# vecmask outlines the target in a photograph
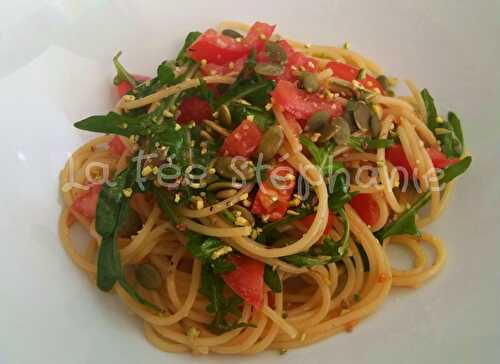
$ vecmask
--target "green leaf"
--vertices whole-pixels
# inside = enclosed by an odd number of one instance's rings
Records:
[[[468,169],[471,164],[472,160],[472,156],[468,156],[455,163],[450,165],[443,170],[443,174],[440,179],[440,183],[449,183],[455,178],[464,173]]]
[[[156,200],[160,208],[169,221],[175,226],[178,224],[178,220],[177,216],[175,212],[175,205],[171,197],[164,188],[154,188],[153,192]]]
[[[145,299],[127,282],[123,276],[119,279],[119,283],[122,287],[133,299],[147,307],[156,311],[161,311],[161,309],[157,306]]]
[[[297,211],[299,215],[287,215],[280,220],[270,223],[265,224],[262,228],[262,232],[258,235],[256,241],[263,243],[272,241],[277,240],[280,236],[279,228],[287,225],[294,221],[297,221],[313,213],[312,209],[302,209]]]
[[[124,81],[128,82],[134,89],[137,85],[136,81],[133,77],[125,68],[119,61],[119,57],[120,57],[122,53],[120,50],[115,56],[113,59],[113,62],[116,69],[117,73],[114,79],[114,84],[117,85],[121,82]]]
[[[448,116],[448,122],[450,126],[453,131],[456,140],[454,140],[454,151],[458,156],[462,156],[464,151],[464,140],[463,133],[461,125],[461,122],[459,118],[455,113],[449,111]]]
[[[113,287],[117,280],[119,280],[123,273],[120,262],[120,258],[115,236],[108,236],[102,238],[101,244],[99,250],[97,265],[97,278],[96,280],[98,288],[104,291],[110,291]]]
[[[334,144],[330,144],[323,147],[319,147],[311,140],[306,137],[301,135],[300,140],[301,144],[304,145],[309,152],[312,156],[315,164],[320,170],[323,176],[331,176],[336,172],[344,168],[342,163],[334,160],[333,155]]]
[[[427,115],[427,125],[433,132],[436,127],[438,127],[437,118],[437,111],[434,102],[434,100],[427,89],[423,89],[421,92],[421,96],[423,100],[426,109]]]
[[[164,85],[170,85],[174,84],[175,80],[175,76],[172,64],[168,62],[162,62],[158,67],[157,72],[158,78],[161,84]]]
[[[265,265],[264,274],[264,281],[266,284],[273,292],[278,293],[282,292],[282,284],[278,272],[268,265]]]
[[[75,123],[74,126],[79,129],[88,131],[120,135],[128,137],[132,135],[145,135],[149,125],[149,119],[142,116],[136,117],[132,117],[125,115],[120,115],[114,112],[111,112],[106,115],[102,115],[92,116]]]
[[[224,255],[216,259],[212,259],[212,254],[218,250],[224,247],[224,245],[220,240],[213,237],[208,237],[189,231],[188,236],[189,240],[187,246],[188,251],[194,256],[199,259],[205,264],[209,264],[215,273],[223,273],[232,271],[236,268],[235,265],[227,260],[227,255]]]
[[[351,136],[347,144],[357,151],[361,152],[365,152],[366,150],[370,150],[382,148],[386,149],[395,143],[392,139],[373,139],[369,137],[357,137]]]
[[[285,261],[298,267],[309,267],[320,266],[325,265],[330,263],[330,258],[326,256],[317,257],[309,255],[306,253],[301,253],[292,255],[280,258]]]
[[[232,119],[232,122],[236,125],[240,123],[244,120],[251,115],[254,117],[254,123],[258,126],[261,131],[266,131],[268,128],[276,123],[275,119],[273,114],[258,107],[247,105],[237,102],[232,102],[228,104]]]
[[[190,60],[189,56],[188,56],[187,52],[190,46],[200,37],[202,33],[198,31],[194,31],[189,33],[187,35],[183,46],[176,58],[176,63],[181,66],[185,64],[186,62]]]

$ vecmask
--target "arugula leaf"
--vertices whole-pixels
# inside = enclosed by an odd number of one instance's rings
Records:
[[[296,210],[298,213],[298,215],[287,215],[280,220],[270,223],[265,224],[262,228],[262,232],[258,235],[256,241],[261,243],[270,242],[278,239],[281,234],[278,230],[281,227],[289,224],[294,221],[300,220],[313,212],[312,209],[302,209]]]
[[[255,327],[254,325],[245,323],[232,322],[228,322],[226,318],[227,314],[232,314],[238,317],[242,316],[238,306],[244,302],[240,297],[234,294],[228,297],[224,296],[224,289],[226,286],[221,276],[215,272],[213,268],[208,264],[204,264],[202,272],[202,282],[200,292],[209,299],[209,303],[206,308],[207,312],[214,314],[214,318],[208,327],[214,334],[219,334],[239,328],[244,327]]]
[[[122,223],[126,220],[126,216],[128,211],[128,200],[123,194],[123,188],[133,186],[135,179],[135,163],[131,163],[128,168],[119,174],[115,179],[112,184],[104,184],[99,195],[96,212],[96,231],[101,235],[102,239],[98,254],[97,269],[97,284],[98,288],[104,291],[110,291],[117,281],[135,300],[154,310],[161,311],[158,307],[141,297],[126,281],[121,264],[120,256],[117,244],[117,235]]]
[[[198,31],[194,31],[189,33],[186,37],[184,44],[182,48],[176,58],[176,63],[180,66],[184,65],[184,64],[190,60],[189,56],[188,56],[187,52],[189,48],[202,34],[202,33]]]
[[[153,192],[156,200],[160,208],[169,221],[175,226],[178,224],[178,220],[177,216],[175,212],[175,206],[170,195],[169,195],[165,189],[161,188],[154,188]]]
[[[114,112],[111,112],[106,115],[98,115],[89,117],[75,123],[74,126],[79,129],[88,131],[120,135],[128,137],[132,135],[147,135],[147,131],[151,124],[151,119],[144,116],[133,117],[126,115],[120,115]]]
[[[230,262],[226,259],[226,254],[216,259],[212,259],[212,254],[225,246],[220,240],[212,237],[208,237],[189,231],[188,236],[189,240],[187,246],[188,251],[194,256],[199,259],[205,264],[207,264],[217,273],[223,273],[232,271],[236,268],[234,264]]]
[[[264,79],[255,73],[255,50],[253,49],[250,53],[244,66],[237,79],[215,103],[215,110],[218,110],[223,104],[227,104],[233,100],[245,98],[252,104],[263,108],[270,101],[270,93],[274,88],[274,82],[270,80]]]
[[[282,284],[278,272],[268,265],[265,265],[264,274],[264,281],[266,284],[273,292],[278,293],[282,292]]]
[[[427,111],[427,124],[436,137],[441,143],[442,150],[448,158],[459,157],[463,154],[463,136],[460,124],[460,121],[454,113],[449,113],[448,117],[449,121],[444,121],[438,122],[438,117],[434,101],[427,89],[421,90],[421,95]]]
[[[280,258],[298,267],[310,267],[327,264],[339,261],[345,257],[348,251],[349,247],[350,225],[344,210],[341,209],[337,211],[341,217],[344,224],[344,232],[342,238],[337,242],[329,237],[325,237],[323,244],[314,246],[309,249],[309,251]]]
[[[163,85],[172,85],[175,81],[175,76],[172,64],[169,62],[163,62],[158,66],[157,73],[159,82]]]
[[[313,158],[315,164],[320,170],[323,176],[330,176],[339,170],[343,169],[343,163],[334,160],[333,155],[334,144],[329,144],[323,147],[319,147],[311,140],[301,134],[300,139],[301,144],[305,146]]]
[[[431,192],[427,191],[407,210],[395,221],[374,234],[381,243],[388,237],[394,235],[408,234],[413,235],[419,235],[420,233],[416,225],[415,219],[418,212],[431,198]],[[464,173],[469,167],[473,159],[469,156],[456,163],[449,166],[443,170],[443,174],[438,182],[442,183],[448,183],[458,176]]]
[[[207,101],[210,105],[213,109],[213,107],[215,100],[215,96],[213,92],[209,89],[207,84],[204,80],[200,78],[200,85],[194,88],[189,89],[185,91],[184,90],[183,97],[196,96],[202,99]]]
[[[387,148],[394,144],[394,141],[390,139],[373,139],[369,137],[357,137],[351,136],[348,142],[348,146],[349,145],[357,151],[361,152],[365,152],[367,150],[377,149],[382,148],[386,149]]]
[[[133,76],[131,75],[119,61],[119,57],[120,57],[122,53],[120,50],[115,56],[113,59],[113,62],[117,72],[116,76],[114,78],[114,84],[117,85],[121,82],[124,81],[128,82],[134,89],[137,85],[137,83]]]
[[[276,121],[273,114],[258,107],[247,105],[237,102],[232,102],[228,104],[228,105],[232,118],[232,122],[236,125],[240,123],[244,120],[251,115],[254,117],[254,123],[258,126],[261,131],[266,131],[268,128],[276,123]]]

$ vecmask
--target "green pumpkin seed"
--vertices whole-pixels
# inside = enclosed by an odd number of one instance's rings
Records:
[[[350,136],[351,132],[350,127],[347,121],[341,117],[337,117],[332,123],[338,127],[338,131],[333,137],[336,144],[341,145],[345,145],[348,143]]]
[[[227,105],[223,104],[220,108],[218,117],[224,127],[232,129],[232,118],[231,113]]]
[[[371,132],[372,137],[376,138],[379,136],[381,128],[381,123],[379,118],[378,117],[377,113],[373,110],[371,110],[370,126]]]
[[[262,154],[262,159],[266,162],[271,160],[278,152],[284,140],[284,134],[282,128],[278,125],[273,125],[265,132],[259,145],[258,154]]]
[[[223,189],[225,190],[221,190],[216,193],[215,196],[217,199],[224,200],[233,196],[239,192],[235,189]]]
[[[321,110],[323,111],[318,111],[313,113],[308,120],[307,125],[306,123],[305,131],[318,132],[319,132],[325,128],[328,124],[331,118],[331,113],[325,110]]]
[[[162,283],[162,278],[160,274],[156,268],[152,265],[148,263],[140,264],[140,265],[136,266],[135,271],[135,275],[137,280],[141,286],[149,290],[155,290],[161,287]]]
[[[273,242],[272,245],[274,247],[284,247],[294,243],[299,239],[290,236],[286,236],[281,238],[280,238]]]
[[[327,142],[331,139],[339,132],[340,128],[341,127],[337,124],[339,123],[329,122],[326,126],[326,127],[321,130],[321,135],[318,141],[321,145]]]
[[[136,211],[131,208],[129,208],[125,221],[121,225],[118,232],[118,237],[129,237],[137,233],[142,227],[142,221],[139,215]]]
[[[230,181],[217,181],[219,182],[215,182],[208,185],[207,190],[208,191],[214,192],[219,191],[225,189],[238,189],[242,188],[243,185],[240,183],[238,183]]]
[[[223,156],[225,157],[219,157],[215,160],[214,167],[218,175],[225,178],[229,179],[244,180],[249,180],[255,178],[255,169],[253,165],[247,160],[240,157],[238,158],[229,157]]]
[[[247,209],[244,207],[240,205],[234,205],[233,207],[232,205],[231,211],[236,215],[237,215],[236,212],[240,212],[242,217],[244,218],[249,222],[250,226],[254,226],[255,224],[255,220],[252,213]]]
[[[308,72],[303,72],[301,76],[302,82],[304,88],[307,92],[312,93],[317,92],[321,85],[319,80],[316,74]]]
[[[354,118],[354,120],[359,130],[363,131],[364,132],[368,131],[370,126],[371,110],[369,106],[366,103],[362,102],[357,102],[355,106],[353,114]]]
[[[269,63],[257,63],[255,67],[255,72],[258,74],[266,76],[278,76],[282,74],[284,70],[284,68],[281,64]]]
[[[349,111],[346,107],[346,110],[342,116],[347,123],[349,124],[351,132],[353,132],[358,129],[355,123],[352,111]]]
[[[235,39],[238,38],[243,38],[243,35],[242,35],[238,32],[232,29],[224,29],[222,32],[222,34],[230,37]]]
[[[379,83],[381,84],[385,91],[388,96],[394,96],[394,92],[392,89],[392,85],[389,79],[384,75],[381,75],[376,78]]]
[[[286,52],[284,50],[278,43],[274,42],[268,42],[270,41],[266,42],[265,49],[267,54],[272,62],[282,64],[286,64],[288,59]]]

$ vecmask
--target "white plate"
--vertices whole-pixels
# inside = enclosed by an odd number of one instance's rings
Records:
[[[296,363],[309,362],[434,363],[499,362],[500,249],[499,182],[499,83],[499,3],[412,1],[343,2],[337,1],[249,1],[86,1],[26,0],[17,2],[3,2],[0,6],[0,87],[2,179],[0,222],[2,241],[0,272],[0,363],[180,363],[198,360],[213,362],[232,359],[217,357],[199,358],[161,353],[148,344],[142,336],[140,325],[113,296],[99,292],[69,260],[59,242],[56,226],[59,210],[57,177],[67,155],[82,142],[86,136],[71,127],[72,122],[87,115],[106,111],[112,100],[109,84],[113,74],[111,59],[117,48],[124,51],[123,62],[139,73],[151,73],[162,59],[174,55],[186,33],[193,29],[204,29],[224,19],[261,20],[277,23],[281,33],[306,41],[337,45],[348,39],[356,50],[377,60],[390,75],[412,78],[418,85],[431,90],[442,112],[452,109],[462,116],[466,139],[474,159],[470,173],[461,178],[448,210],[431,230],[445,239],[449,251],[449,262],[444,272],[420,289],[392,292],[382,308],[356,328],[353,333],[340,335],[281,357],[271,353],[237,360],[255,363],[265,360]]]

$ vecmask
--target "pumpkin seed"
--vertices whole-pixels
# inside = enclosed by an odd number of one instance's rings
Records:
[[[208,185],[207,190],[208,191],[214,192],[229,188],[234,189],[240,189],[243,185],[240,183],[238,183],[230,181],[217,181],[219,182],[215,182]]]
[[[135,271],[135,275],[137,280],[141,286],[149,290],[154,290],[160,288],[162,284],[162,278],[160,274],[156,268],[152,265],[148,263],[144,263],[136,266]]]
[[[381,123],[379,118],[377,114],[374,110],[371,110],[370,126],[371,132],[372,137],[376,138],[379,136],[381,128]]]
[[[257,63],[254,68],[256,73],[261,75],[268,76],[278,76],[282,74],[284,70],[284,68],[281,64],[269,63]]]
[[[359,129],[360,130],[364,132],[368,131],[370,126],[370,122],[371,112],[370,108],[366,103],[362,102],[357,102],[355,106],[353,114],[355,123]]]
[[[328,124],[331,118],[331,113],[325,110],[321,110],[323,111],[318,111],[313,113],[308,120],[307,125],[306,123],[305,131],[319,132],[325,128]]]
[[[225,104],[223,104],[220,108],[218,117],[222,124],[227,128],[231,129],[232,127],[232,118],[231,113],[227,105]]]
[[[225,189],[217,192],[215,195],[216,198],[222,200],[229,198],[235,195],[238,191],[235,189]]]
[[[316,74],[308,72],[302,72],[301,76],[302,82],[302,84],[304,88],[307,92],[312,93],[317,92],[320,87],[320,82]]]
[[[284,247],[289,245],[292,244],[298,240],[299,239],[290,236],[286,236],[281,238],[280,238],[273,242],[272,245],[274,247]]]
[[[216,158],[214,165],[215,170],[219,176],[229,179],[244,180],[249,180],[255,178],[255,171],[254,167],[248,160],[241,158],[236,158],[225,156]]]
[[[282,128],[278,125],[273,125],[265,132],[259,145],[258,154],[262,154],[263,161],[267,162],[271,160],[278,152],[283,142],[284,138],[284,134]]]
[[[352,111],[349,111],[347,108],[346,110],[342,116],[346,121],[349,124],[351,132],[353,132],[358,129],[355,123]]]
[[[244,207],[240,205],[234,205],[233,207],[232,205],[231,211],[236,212],[240,212],[242,217],[246,219],[249,222],[250,226],[254,226],[255,224],[255,220],[252,213],[247,209]]]
[[[286,52],[284,50],[278,43],[274,42],[270,42],[268,41],[265,46],[266,52],[272,62],[282,64],[286,64],[288,59]]]
[[[222,32],[222,34],[230,37],[235,39],[238,38],[243,38],[243,35],[242,35],[238,32],[232,29],[224,29]]]
[[[125,221],[121,225],[118,232],[118,237],[129,237],[138,232],[142,227],[142,221],[139,215],[136,211],[131,208],[129,208]]]
[[[333,122],[334,125],[337,125],[338,129],[338,131],[333,137],[335,142],[339,145],[345,145],[348,143],[350,136],[351,132],[350,127],[347,121],[341,117],[337,117]]]
[[[385,91],[387,95],[392,96],[394,96],[394,92],[392,89],[392,85],[389,79],[389,78],[384,75],[380,75],[375,79],[381,84]]]
[[[326,126],[326,127],[322,129],[320,138],[318,140],[319,143],[322,144],[326,143],[338,133],[341,127],[337,124],[339,123],[329,122]]]

